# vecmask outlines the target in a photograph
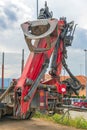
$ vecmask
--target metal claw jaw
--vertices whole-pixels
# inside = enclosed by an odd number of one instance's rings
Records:
[[[51,47],[50,40],[50,36],[48,36],[46,37],[47,47],[45,48],[39,48],[35,47],[35,44],[39,43],[40,40],[36,40],[33,46],[32,41],[32,39],[29,39],[29,38],[25,36],[25,40],[27,44],[29,49],[31,52],[40,53],[41,51],[41,53],[45,51],[48,51]]]
[[[26,22],[21,25],[24,35],[26,43],[27,43],[28,47],[31,52],[40,53],[47,51],[51,48],[51,45],[50,36],[54,31],[55,29],[57,32],[57,28],[56,30],[58,24],[58,20],[56,19],[40,19],[36,21],[30,21]],[[41,39],[46,39],[46,48],[39,48],[37,47],[40,42]],[[33,46],[33,42],[31,41],[35,40],[34,44]]]

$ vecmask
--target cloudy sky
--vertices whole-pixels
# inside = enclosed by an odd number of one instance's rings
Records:
[[[26,44],[24,40],[23,33],[21,29],[20,24],[26,21],[36,19],[36,0],[0,0],[0,78],[1,76],[1,58],[3,50],[5,53],[5,77],[8,77],[15,78],[19,76],[21,71],[20,66],[21,68],[21,53],[22,49],[25,49],[25,63],[29,53],[29,52]],[[47,0],[50,11],[52,10],[53,12],[53,16],[58,19],[63,16],[66,17],[68,22],[74,20],[77,25],[78,23],[78,26],[75,32],[75,34],[72,47],[69,47],[68,50],[68,58],[67,62],[69,67],[72,71],[74,75],[85,74],[85,72],[84,68],[85,68],[84,64],[85,60],[84,49],[87,48],[87,0]],[[46,0],[38,0],[39,2],[39,9],[42,7],[44,7],[44,1]]]

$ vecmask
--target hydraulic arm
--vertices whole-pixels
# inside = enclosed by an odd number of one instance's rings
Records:
[[[20,78],[17,80],[15,85],[13,86],[14,90],[13,114],[13,116],[17,119],[27,119],[31,117],[35,110],[36,109],[40,107],[45,109],[44,110],[50,109],[49,108],[50,101],[48,100],[57,101],[60,95],[62,94],[66,94],[67,87],[67,83],[69,84],[68,87],[71,87],[74,92],[75,92],[80,89],[81,85],[78,80],[74,77],[67,67],[65,60],[67,56],[66,49],[66,47],[71,46],[73,38],[74,30],[75,30],[74,23],[73,21],[69,23],[67,23],[66,18],[60,18],[60,20],[53,18],[52,17],[52,12],[49,12],[49,11],[48,7],[46,2],[45,4],[45,8],[40,10],[40,13],[37,20],[35,21],[28,21],[22,24],[21,25],[24,35],[25,40],[29,49],[30,53],[22,74]],[[67,71],[68,72],[75,83],[71,86],[68,81],[62,83],[60,80],[60,76],[62,68],[63,65]],[[49,64],[51,64],[49,73],[52,77],[54,80],[54,85],[50,84],[49,85],[44,82],[42,80],[49,66]],[[6,94],[3,94],[0,101],[2,101],[2,100]],[[11,91],[10,90],[9,88],[7,92]],[[53,101],[53,103],[55,107],[55,103]],[[49,96],[49,100],[48,99]]]

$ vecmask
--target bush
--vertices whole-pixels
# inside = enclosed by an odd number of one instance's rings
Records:
[[[80,128],[87,129],[87,121],[83,118],[79,117],[81,118],[76,118],[75,120],[75,124],[76,128]]]
[[[36,112],[34,116],[36,118],[41,118],[42,116],[43,115],[39,112]]]
[[[68,117],[69,116],[65,116],[58,114],[54,114],[53,116],[49,116],[44,114],[39,113],[41,112],[36,112],[34,116],[36,118],[44,118],[42,119],[53,121],[53,122],[65,125],[70,126],[77,128],[87,129],[87,121],[83,118],[81,117],[73,119]]]

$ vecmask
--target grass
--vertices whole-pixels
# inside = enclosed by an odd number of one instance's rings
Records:
[[[85,129],[87,130],[87,120],[85,120],[85,119],[81,117],[73,119],[68,117],[68,116],[63,117],[63,115],[57,114],[52,115],[54,116],[50,116],[43,114],[39,113],[41,112],[35,112],[37,113],[33,116],[36,118],[42,118],[43,119],[52,121],[56,123],[61,124],[68,126],[71,126],[76,128]]]

